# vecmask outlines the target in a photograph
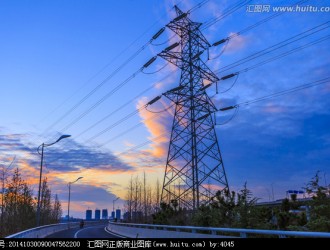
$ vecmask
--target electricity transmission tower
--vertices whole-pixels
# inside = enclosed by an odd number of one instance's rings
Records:
[[[212,116],[217,109],[205,91],[205,84],[209,84],[216,83],[219,79],[205,64],[200,58],[201,54],[211,46],[200,31],[201,23],[197,23],[190,20],[187,13],[183,13],[176,5],[175,8],[177,16],[166,26],[177,34],[181,39],[179,43],[175,43],[164,50],[158,55],[181,69],[180,86],[162,94],[175,103],[175,111],[172,128],[161,198],[164,203],[176,202],[179,207],[194,210],[203,204],[208,203],[218,190],[228,189],[228,183],[214,126],[216,117]],[[176,47],[182,48],[179,53],[172,50]]]

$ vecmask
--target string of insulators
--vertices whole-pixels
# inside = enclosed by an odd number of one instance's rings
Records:
[[[179,43],[177,42],[164,49],[164,51],[169,51],[178,46],[179,46]]]
[[[229,38],[225,38],[225,39],[220,40],[212,44],[214,45],[211,46],[215,47],[213,46],[217,46],[221,44],[226,42],[228,39]]]
[[[148,62],[143,65],[143,68],[146,68],[152,64],[157,58],[157,56],[156,56],[152,58],[148,61]]]
[[[151,105],[156,102],[160,99],[161,99],[162,96],[158,96],[156,97],[147,103],[147,105]]]
[[[184,13],[180,15],[175,18],[174,18],[172,22],[176,22],[183,18],[185,18],[187,15],[187,13]]]
[[[210,114],[208,113],[198,118],[197,121],[207,118]]]
[[[224,111],[236,108],[236,106],[229,106],[227,107],[221,108],[218,110],[223,111]]]
[[[202,91],[203,91],[211,86],[213,84],[208,84],[204,86],[199,90]]]
[[[166,92],[174,92],[180,90],[184,88],[183,86],[180,86],[176,87]]]
[[[225,80],[233,77],[237,75],[239,73],[234,73],[227,75],[221,78],[220,80]]]
[[[158,31],[152,38],[154,40],[158,38],[165,30],[165,27],[164,27]]]
[[[201,56],[199,55],[202,55],[204,51],[199,51],[195,56],[194,55],[192,59],[196,59],[197,58]]]

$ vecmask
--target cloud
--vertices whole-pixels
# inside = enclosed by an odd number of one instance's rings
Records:
[[[235,36],[234,38],[230,39],[227,45],[226,44],[226,49],[224,50],[224,54],[230,54],[235,53],[241,50],[247,46],[248,44],[248,38],[244,36],[240,35],[241,36]],[[235,35],[234,34],[234,33],[230,33],[229,36]]]
[[[171,120],[173,116],[173,112],[170,103],[162,102],[159,101],[159,104],[151,105],[147,108],[153,112],[150,112],[146,109],[139,110],[139,114],[142,119],[142,121],[151,135],[148,139],[152,140],[151,147],[152,149],[146,151],[151,152],[154,157],[158,157],[160,158],[165,156],[167,152],[167,145],[169,140],[168,136],[170,133],[171,124]],[[138,103],[138,108],[142,103],[146,103],[146,98],[141,98]],[[158,111],[163,111],[163,113]],[[160,112],[155,114],[155,112]]]
[[[104,170],[108,170],[112,172],[122,172],[132,170],[132,167],[124,163],[118,158],[110,152],[102,152],[97,149],[83,145],[71,139],[63,145],[58,144],[51,147],[44,147],[44,164],[51,170],[59,170],[64,172],[69,171],[74,171],[83,168],[89,169],[90,168]],[[28,135],[20,134],[2,134],[0,137],[0,141],[1,161],[7,161],[16,155],[16,164],[27,164],[31,166],[39,166],[40,162],[40,156],[37,152],[37,146],[33,145],[33,143],[29,141]]]
[[[271,114],[276,113],[274,114],[279,113],[283,113],[287,111],[287,108],[276,105],[272,103],[269,103],[262,108],[263,112],[269,113]]]
[[[117,195],[110,193],[106,189],[89,185],[76,183],[71,186],[70,214],[76,216],[83,218],[85,217],[85,210],[89,209],[93,210],[93,218],[94,216],[94,209],[108,209],[108,213],[112,212],[113,205],[112,201],[116,199]],[[68,189],[65,190],[61,190],[59,197],[60,198],[63,211],[63,215],[67,215],[68,195]],[[119,207],[123,207],[123,200],[117,200],[115,205],[115,209]],[[59,185],[57,186],[53,186],[52,189],[53,193],[63,188]]]
[[[219,17],[223,12],[220,10],[219,5],[218,3],[210,1],[210,2],[207,3],[206,7],[208,11],[211,15],[211,16],[215,17]],[[223,6],[227,1],[222,1]]]
[[[125,186],[127,179],[127,174],[135,171],[134,167],[127,164],[110,152],[102,152],[96,149],[80,144],[72,139],[66,141],[66,143],[60,144],[45,148],[44,152],[43,173],[43,178],[47,177],[50,186],[53,194],[58,194],[62,203],[62,209],[66,202],[66,197],[67,191],[67,184],[75,180],[80,176],[85,177],[74,185],[73,194],[79,190],[80,195],[73,199],[81,198],[81,200],[94,202],[95,206],[101,203],[103,208],[108,201],[104,200],[105,198],[110,199],[118,194],[124,194]],[[14,168],[19,168],[23,178],[32,186],[36,196],[38,188],[40,168],[40,155],[36,152],[36,148],[30,140],[30,136],[23,134],[5,134],[3,129],[0,138],[1,164],[8,165],[16,154],[16,158],[14,164],[7,174],[9,180]],[[82,204],[79,208],[81,213],[84,208]]]

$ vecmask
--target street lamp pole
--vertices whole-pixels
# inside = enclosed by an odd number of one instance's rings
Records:
[[[40,206],[41,190],[42,172],[43,163],[44,153],[44,147],[47,147],[53,145],[63,139],[66,138],[70,137],[72,135],[62,135],[58,140],[53,143],[47,144],[43,143],[39,146],[37,150],[38,152],[41,156],[40,170],[39,183],[38,194],[37,211],[37,227],[41,226],[40,225]],[[41,154],[40,151],[40,146],[41,148]]]
[[[73,182],[69,182],[68,185],[69,190],[68,203],[68,227],[70,227],[70,223],[69,225],[70,221],[70,198],[71,188],[71,184],[72,184],[83,178],[84,177],[80,177],[78,178]]]

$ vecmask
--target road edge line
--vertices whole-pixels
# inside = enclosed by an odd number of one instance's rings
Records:
[[[112,234],[121,238],[128,238],[128,237],[118,234],[108,230],[107,227],[107,225],[104,229],[107,233]]]
[[[79,233],[84,230],[88,228],[88,227],[81,229],[77,231],[74,235],[74,238],[77,238],[78,233]]]

